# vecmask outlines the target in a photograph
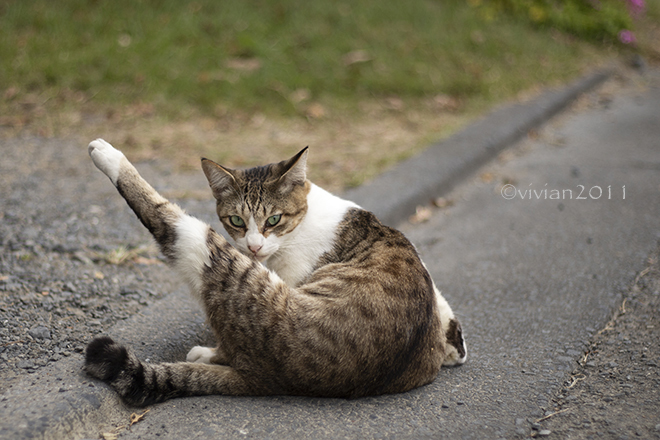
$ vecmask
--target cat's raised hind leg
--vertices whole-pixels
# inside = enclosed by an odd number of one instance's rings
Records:
[[[164,198],[150,185],[143,179],[135,168],[121,152],[102,139],[97,139],[89,144],[88,151],[95,165],[107,175],[139,219],[155,238],[168,262],[192,287],[193,292],[207,309],[213,309],[218,307],[212,303],[216,296],[212,295],[201,298],[209,279],[214,279],[213,283],[234,277],[238,274],[252,272],[263,279],[267,285],[282,284],[277,276],[248,258],[230,245],[221,235],[216,233],[209,225],[185,213],[180,207]],[[257,282],[257,290],[243,289],[243,295],[263,295],[262,291]]]
[[[169,262],[193,287],[194,294],[198,295],[202,284],[202,273],[210,264],[210,252],[207,244],[212,235],[215,242],[228,247],[228,243],[205,223],[185,213],[180,207],[164,198],[142,178],[136,169],[121,152],[102,139],[97,139],[89,144],[88,151],[95,165],[107,175],[139,219],[155,238],[162,252]]]

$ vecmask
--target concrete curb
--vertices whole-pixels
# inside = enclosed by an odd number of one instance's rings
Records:
[[[371,182],[346,192],[343,196],[354,201],[366,209],[375,213],[382,222],[393,226],[399,223],[415,212],[416,206],[428,204],[430,200],[445,194],[458,183],[493,158],[501,151],[522,138],[530,130],[539,126],[564,109],[580,95],[603,82],[612,75],[613,70],[603,70],[591,74],[578,80],[561,90],[551,90],[528,102],[509,105],[495,110],[483,119],[476,122],[444,141],[433,145],[422,153],[406,161],[383,173]]]
[[[0,413],[3,418],[0,422],[0,439],[24,440],[33,439],[53,439],[82,438],[96,427],[115,419],[121,425],[135,409],[124,406],[110,387],[87,376],[83,371],[84,357],[82,353],[75,353],[40,370],[38,374],[26,376],[15,383],[0,396]],[[119,322],[103,333],[130,347],[140,358],[160,362],[183,359],[191,345],[212,344],[212,336],[206,326],[203,314],[185,285],[180,285],[173,292],[127,319]],[[156,325],[165,318],[168,325]]]

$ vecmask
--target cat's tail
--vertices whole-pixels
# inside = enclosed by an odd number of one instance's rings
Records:
[[[89,375],[107,382],[121,397],[129,405],[142,407],[177,397],[218,394],[229,395],[252,395],[251,387],[237,371],[228,366],[186,362],[153,364],[140,361],[134,354],[108,337],[96,337],[86,348],[85,370]]]

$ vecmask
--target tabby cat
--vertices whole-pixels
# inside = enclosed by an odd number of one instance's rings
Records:
[[[350,398],[406,391],[433,381],[442,365],[462,364],[467,357],[461,327],[445,299],[440,294],[412,244],[401,233],[380,223],[373,214],[320,188],[306,179],[307,147],[287,161],[244,170],[232,170],[202,158],[202,167],[217,202],[217,215],[234,241],[236,248],[206,224],[184,213],[182,209],[162,197],[143,179],[124,155],[101,138],[90,143],[87,150],[96,166],[106,174],[159,245],[169,264],[191,285],[192,291],[202,306],[219,344],[215,348],[194,347],[187,356],[187,362],[152,364],[143,361],[108,337],[97,337],[86,348],[85,372],[110,384],[129,405],[144,406],[174,397],[215,394],[236,395],[300,395]]]

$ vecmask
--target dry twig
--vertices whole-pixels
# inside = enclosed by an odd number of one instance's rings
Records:
[[[130,423],[127,425],[121,425],[116,427],[111,431],[102,433],[101,436],[104,440],[117,440],[119,433],[123,430],[129,430],[135,424],[141,421],[150,410],[151,409],[147,409],[141,414],[132,413],[130,417]]]
[[[647,267],[638,274],[635,280],[633,285],[637,285],[640,279],[646,275],[651,269],[651,267]]]
[[[543,417],[536,420],[535,423],[539,423],[548,419],[558,414],[568,411],[569,408],[564,408],[566,409],[563,409],[547,415]]]
[[[567,389],[569,389],[573,387],[580,381],[586,379],[586,376],[583,374],[578,374],[580,375],[572,376],[571,379],[572,380],[571,382],[567,387]]]
[[[591,351],[587,351],[580,360],[579,363],[580,365],[584,366],[586,363],[588,358],[591,353]]]
[[[134,424],[140,422],[144,417],[150,410],[151,409],[146,409],[143,413],[139,415],[135,413],[131,414],[130,419],[130,424],[128,428],[132,427]]]

